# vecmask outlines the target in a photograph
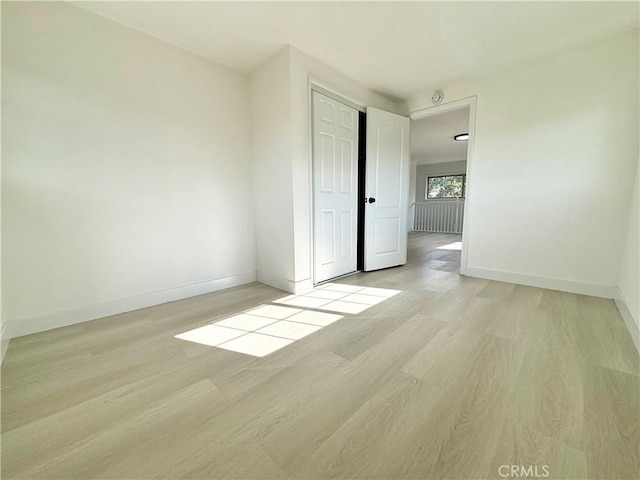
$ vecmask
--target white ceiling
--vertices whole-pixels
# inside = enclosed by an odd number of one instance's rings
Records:
[[[462,133],[468,133],[469,119],[469,108],[467,107],[411,121],[411,161],[419,165],[424,164],[466,160],[467,154],[467,141],[454,141],[453,136]]]
[[[394,99],[406,99],[410,94],[455,78],[482,74],[543,55],[567,49],[619,31],[638,28],[638,2],[547,2],[241,2],[129,1],[123,2],[73,2],[78,5],[244,73],[249,73],[284,46],[290,44],[337,69],[362,84]]]

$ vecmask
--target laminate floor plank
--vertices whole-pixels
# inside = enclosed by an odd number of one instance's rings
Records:
[[[431,339],[408,361],[402,366],[402,370],[432,385],[436,385],[443,388],[467,374],[463,367],[469,363],[469,357],[477,356],[481,343],[477,340],[483,336],[483,329],[472,322],[470,328],[461,328],[459,323],[452,325],[442,322],[443,328],[438,331],[435,336]],[[488,307],[489,311],[493,310],[492,305],[484,305]]]
[[[512,466],[529,468],[532,472],[531,477],[537,474],[539,478],[566,479],[588,479],[586,456],[583,450],[572,447],[561,441],[544,435],[535,429],[531,429],[529,425],[518,422],[513,416],[509,416],[504,425],[491,467],[488,472],[488,478],[497,480],[505,478],[505,472],[511,472]],[[519,471],[519,476],[525,476]]]
[[[382,456],[388,460],[398,461],[402,459],[402,452],[393,451],[393,445],[387,445],[387,439],[408,435],[415,424],[415,418],[423,417],[443,393],[442,389],[427,385],[411,376],[407,375],[395,377],[372,396],[314,452],[304,460],[302,464],[291,476],[295,478],[360,478],[362,470]]]
[[[521,340],[527,346],[516,384],[514,393],[489,473],[495,478],[500,478],[499,470],[503,465],[532,466],[537,469],[540,476],[547,468],[550,478],[586,478],[586,460],[584,449],[582,364],[581,359],[573,347],[572,341],[553,319],[550,311],[534,310],[529,319],[530,334]]]
[[[2,368],[1,478],[97,479],[340,478],[475,479],[498,478],[501,465],[547,466],[553,479],[638,478],[639,368],[638,353],[612,301],[458,275],[460,235],[415,233],[410,235],[407,265],[375,272],[354,274],[332,282],[342,289],[345,285],[397,290],[396,294],[379,303],[374,289],[343,308],[363,310],[355,314],[300,307],[308,315],[340,315],[340,319],[262,358],[180,339],[174,336],[263,306],[281,306],[286,293],[256,283],[11,340]]]
[[[543,289],[516,285],[513,289],[501,303],[499,307],[492,316],[491,322],[487,329],[487,332],[497,336],[516,341],[528,336],[531,328],[531,323],[542,301]]]
[[[638,375],[640,371],[640,361],[634,344],[625,325],[619,321],[619,313],[613,300],[585,296],[581,296],[577,306],[578,318],[574,325],[575,329],[576,344],[587,362],[628,373]]]
[[[300,409],[316,403],[318,395],[330,390],[342,372],[349,369],[349,362],[333,354],[324,353],[306,357],[224,404],[215,406],[204,413],[201,423],[192,427],[188,438],[181,442],[184,448],[165,451],[155,462],[156,476],[162,476],[162,472],[171,472],[170,477],[192,478],[191,471],[215,472],[214,478],[227,478],[231,474],[223,472],[230,464],[227,458],[230,454],[244,465],[238,465],[238,471],[231,470],[234,477],[251,461],[250,452],[245,452],[240,445],[249,445],[265,453],[262,460],[268,460],[269,465],[277,465],[263,447],[259,445],[259,440],[289,420]],[[148,471],[135,460],[140,457],[134,449],[130,458],[124,459],[119,467],[124,471],[133,471],[136,478],[147,478]],[[257,470],[249,478],[255,477]],[[250,455],[246,459],[241,455]],[[222,466],[216,464],[216,458]],[[177,471],[175,465],[181,466]]]
[[[288,419],[260,438],[260,443],[285,471],[293,472],[300,466],[303,460],[312,454],[365,403],[380,390],[399,377],[404,378],[408,376],[399,371],[399,366],[415,353],[423,343],[436,334],[442,326],[435,322],[423,322],[420,315],[415,315],[389,335],[356,358],[341,372],[333,378],[334,385],[318,392],[313,402],[298,406]]]
[[[222,399],[216,388],[206,379],[182,389],[178,390],[168,397],[163,397],[150,404],[147,409],[137,415],[122,422],[118,422],[104,430],[95,430],[92,435],[82,441],[66,447],[65,452],[47,461],[42,462],[36,457],[31,458],[34,465],[16,476],[23,478],[110,478],[111,474],[104,474],[138,450],[147,449],[153,453],[155,446],[178,442],[185,436],[189,437],[191,428],[201,423],[207,406]],[[154,464],[147,464],[146,468],[148,473],[154,473]],[[135,457],[138,462],[147,456],[138,453]],[[25,439],[24,447],[28,448],[31,439]],[[51,436],[48,441],[55,442],[55,437]]]
[[[589,478],[608,479],[637,479],[640,471],[639,453],[640,449],[640,380],[638,376],[596,365],[587,365],[585,369],[583,390],[585,407],[584,412],[586,451]]]
[[[352,360],[391,333],[401,325],[407,321],[408,316],[419,315],[423,316],[419,311],[424,307],[413,305],[407,309],[406,315],[403,311],[397,312],[385,312],[385,314],[369,319],[367,328],[362,330],[360,335],[354,335],[349,342],[341,342],[332,349],[333,352],[345,358]]]
[[[383,461],[384,457],[377,458],[360,472],[360,478],[485,478],[501,431],[495,425],[502,425],[515,384],[523,353],[521,345],[489,335],[483,335],[479,341],[481,345],[477,355],[467,361],[463,368],[468,371],[468,375],[446,388],[427,415],[414,418],[416,425],[407,435],[393,439],[399,444],[394,449],[399,455],[398,461],[389,463]]]

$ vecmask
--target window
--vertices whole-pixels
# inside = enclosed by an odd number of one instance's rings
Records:
[[[433,176],[427,178],[426,199],[465,197],[466,175],[461,174],[459,175]]]

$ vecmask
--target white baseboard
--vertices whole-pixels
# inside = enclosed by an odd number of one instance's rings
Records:
[[[307,293],[313,290],[314,286],[313,281],[310,279],[299,281],[294,283],[294,294],[299,295]]]
[[[617,297],[617,287],[613,286],[585,283],[575,281],[522,274],[511,272],[480,268],[467,266],[465,274],[467,276],[499,281],[568,292],[604,298],[613,299]]]
[[[0,357],[0,365],[4,359],[9,344],[10,338],[8,335],[8,329],[6,323],[2,325],[0,332],[0,350],[1,348]]]
[[[313,283],[311,279],[307,279],[297,282],[272,275],[258,270],[257,275],[257,281],[259,282],[290,293],[297,294],[303,294],[313,290]]]
[[[266,285],[291,293],[295,293],[295,282],[281,277],[275,276],[258,270],[257,275],[257,281]]]
[[[118,314],[204,294],[256,281],[256,272],[253,271],[227,277],[180,287],[89,305],[44,314],[36,316],[9,320],[6,324],[7,340],[18,337]],[[4,334],[2,339],[4,343]]]
[[[628,302],[622,292],[618,287],[617,292],[617,296],[615,300],[616,305],[625,323],[637,350],[640,352],[640,319],[636,318],[628,306]]]

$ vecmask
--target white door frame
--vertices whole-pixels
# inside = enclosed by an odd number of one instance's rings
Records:
[[[455,101],[414,111],[408,115],[411,120],[419,119],[467,107],[469,108],[469,138],[467,146],[466,176],[467,182],[465,188],[464,219],[462,233],[462,248],[461,255],[460,274],[465,275],[467,270],[467,264],[469,241],[469,206],[472,196],[473,189],[469,186],[469,174],[474,154],[477,99],[476,95]]]

